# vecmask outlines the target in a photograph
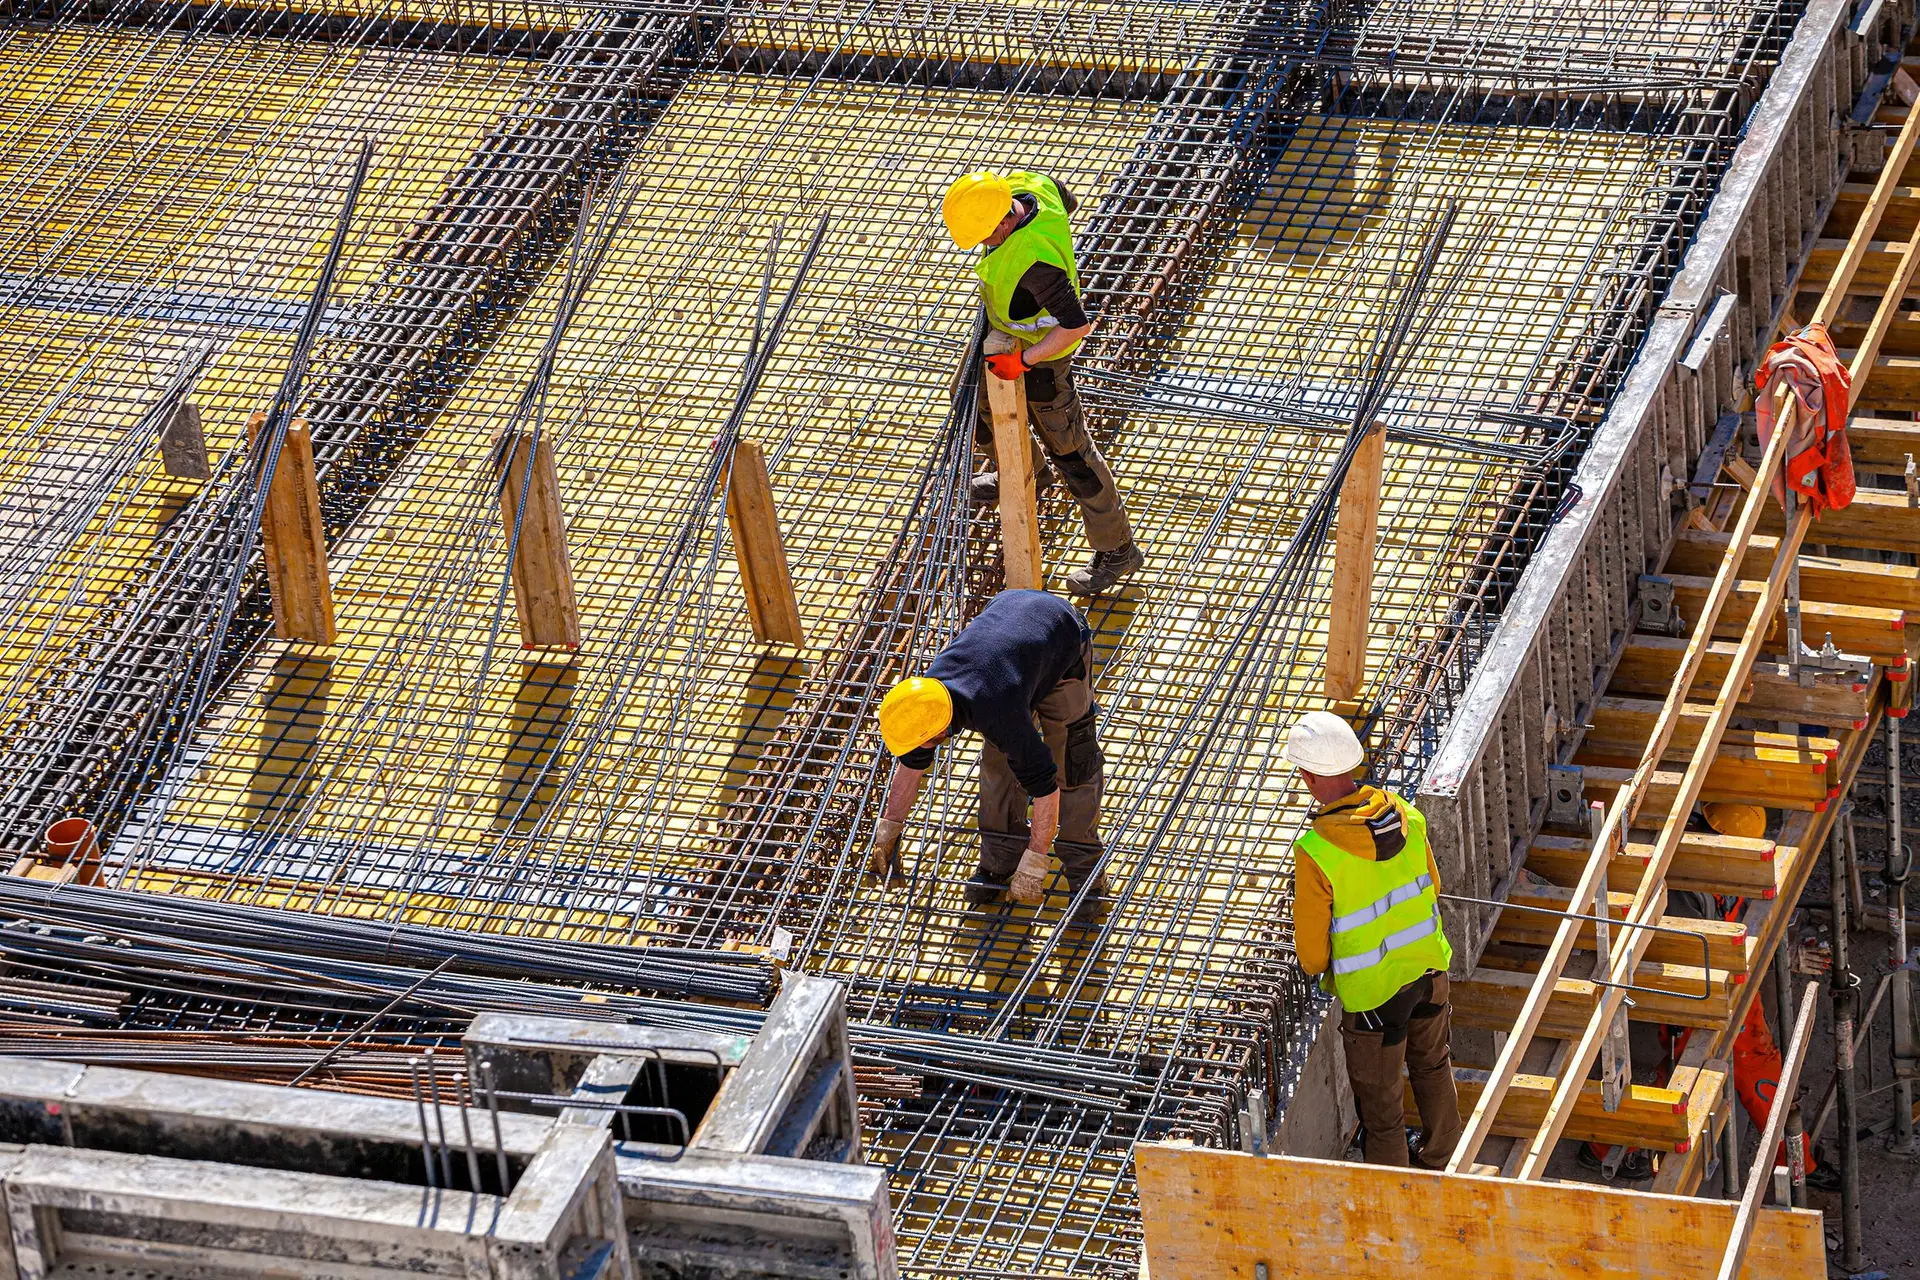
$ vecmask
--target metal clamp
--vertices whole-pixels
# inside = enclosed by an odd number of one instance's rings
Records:
[[[1548,768],[1548,789],[1546,821],[1549,825],[1576,826],[1582,824],[1584,807],[1584,769],[1578,765],[1550,764]]]
[[[1676,636],[1684,634],[1685,624],[1675,608],[1673,584],[1668,577],[1643,573],[1637,580],[1642,622],[1645,628]]]

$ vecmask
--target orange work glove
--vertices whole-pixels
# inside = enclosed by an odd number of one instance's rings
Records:
[[[986,356],[986,364],[996,377],[1010,381],[1022,377],[1028,368],[1019,352],[1007,352]]]

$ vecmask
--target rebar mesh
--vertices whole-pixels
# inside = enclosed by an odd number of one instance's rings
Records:
[[[1229,1138],[1249,1086],[1285,1101],[1316,1007],[1291,961],[1289,843],[1305,809],[1276,753],[1285,724],[1317,701],[1329,572],[1312,513],[1371,385],[1390,433],[1369,687],[1377,776],[1409,789],[1703,205],[1791,13],[1759,2],[1673,7],[882,4],[162,8],[151,4],[9,11],[0,60],[18,79],[0,128],[72,167],[50,196],[43,161],[3,171],[4,337],[26,377],[0,444],[0,491],[33,497],[6,580],[7,701],[13,768],[0,818],[26,843],[48,815],[78,806],[112,834],[109,871],[122,884],[237,902],[571,940],[759,946],[847,982],[864,1035],[935,1035],[941,1057],[980,1065],[914,1075],[871,1115],[870,1148],[891,1167],[903,1261],[912,1274],[1133,1274],[1139,1239],[1125,1154],[1138,1137]],[[993,523],[964,504],[972,425],[951,396],[973,307],[971,277],[937,220],[944,181],[978,165],[1043,168],[1078,194],[1082,280],[1100,325],[1081,362],[1083,392],[1148,548],[1148,570],[1094,605],[1115,908],[1097,930],[1068,928],[1058,908],[962,913],[956,885],[973,867],[970,754],[948,748],[913,820],[904,889],[863,883],[864,837],[886,775],[870,711],[880,689],[936,652],[998,583]],[[218,450],[268,393],[320,255],[352,138],[377,125],[379,163],[308,409],[321,442],[341,643],[327,651],[262,640],[262,594],[225,652],[125,669],[122,617],[172,618],[245,564],[169,565],[154,527],[210,499],[157,473],[143,416],[196,342],[219,344],[196,392]],[[535,411],[557,454],[587,640],[574,656],[519,651],[488,453],[525,392],[563,292],[564,243],[583,216],[597,265]],[[738,386],[766,261],[783,287],[819,214],[832,225],[744,429],[767,446],[810,647],[795,652],[754,642],[727,541],[713,442]],[[467,234],[512,147],[502,122],[585,100],[595,122],[523,197],[527,236],[464,285],[407,274]],[[1451,218],[1406,345],[1384,373],[1372,365],[1427,234]],[[1050,569],[1081,555],[1076,516],[1057,499],[1045,511]],[[124,83],[120,116],[75,120],[89,87]],[[203,711],[176,705],[196,670],[218,675]],[[111,785],[51,776],[77,758]]]

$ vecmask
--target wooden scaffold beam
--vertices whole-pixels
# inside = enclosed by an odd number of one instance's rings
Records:
[[[1342,714],[1356,714],[1365,679],[1370,630],[1371,593],[1384,465],[1385,424],[1374,423],[1362,437],[1341,488],[1337,510],[1331,604],[1324,683],[1325,696]]]
[[[287,428],[281,452],[275,464],[262,514],[261,532],[277,639],[321,645],[333,645],[337,635],[312,442],[307,422],[296,418]],[[248,421],[249,442],[254,445],[267,420],[265,412],[255,412]]]
[[[805,637],[763,450],[757,442],[742,438],[736,442],[727,472],[727,516],[754,634],[762,642],[804,647]]]
[[[1003,548],[1005,585],[1009,588],[1044,589],[1045,581],[1024,381],[1002,379],[989,373],[985,376],[999,478],[999,505]]]
[[[510,550],[511,573],[523,648],[578,648],[581,642],[579,615],[565,539],[565,527],[553,454],[548,439],[515,432],[501,440],[495,450],[495,473],[500,482],[499,495],[505,544]]]

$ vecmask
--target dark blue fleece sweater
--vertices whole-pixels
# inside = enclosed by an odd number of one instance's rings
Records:
[[[1033,710],[1069,673],[1078,674],[1091,634],[1079,614],[1068,602],[1040,590],[1002,591],[927,668],[926,675],[943,683],[954,703],[952,732],[974,729],[1006,755],[1012,771],[1030,798],[1057,791],[1057,771],[1052,755],[1035,723]],[[932,763],[936,751],[931,743],[899,758],[904,766],[923,770]]]

